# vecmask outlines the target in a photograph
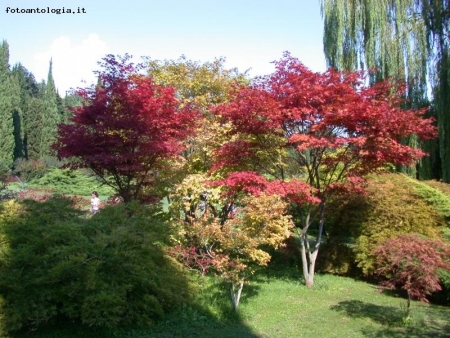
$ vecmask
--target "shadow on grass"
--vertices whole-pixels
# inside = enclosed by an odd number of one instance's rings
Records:
[[[199,298],[204,300],[200,303],[186,304],[169,312],[165,317],[146,326],[118,327],[113,329],[93,327],[89,327],[58,317],[53,325],[44,326],[34,331],[24,331],[13,333],[7,337],[16,338],[75,338],[79,337],[88,338],[143,338],[149,337],[162,338],[181,337],[185,338],[196,337],[214,337],[221,338],[236,337],[261,338],[265,337],[254,333],[244,322],[240,315],[233,310],[229,296],[229,286],[217,279],[214,283],[210,279],[201,289]],[[246,303],[250,298],[258,295],[260,287],[255,284],[244,285],[241,304]],[[210,309],[214,310],[213,314]]]
[[[288,254],[279,250],[268,250],[271,255],[271,259],[268,265],[269,266],[265,266],[257,268],[254,275],[252,277],[253,280],[258,280],[258,282],[264,282],[264,280],[269,281],[267,280],[274,279],[288,281],[296,283],[300,283],[304,284],[301,266],[301,261],[300,257],[293,254]]]
[[[200,296],[207,300],[208,304],[203,304],[204,308],[210,307],[216,309],[219,313],[218,315],[222,318],[230,318],[234,320],[239,319],[231,305],[230,292],[230,288],[229,284],[219,279],[215,279],[213,283],[210,278],[210,282],[202,286],[202,293],[208,296]],[[262,283],[261,279],[256,275],[252,275],[252,278],[245,283],[242,292],[239,304],[239,307],[253,297],[257,297],[260,291],[261,287],[258,283]]]
[[[450,326],[446,324],[446,326],[439,328],[434,329],[427,326],[425,327],[411,327],[413,328],[406,327],[390,328],[382,329],[366,328],[361,331],[364,337],[373,337],[380,338],[384,337],[395,338],[402,338],[406,337],[411,338],[421,338],[425,337],[442,338],[448,338],[450,335]]]
[[[346,313],[347,316],[354,318],[370,318],[371,320],[380,324],[390,326],[399,324],[401,321],[401,313],[399,309],[395,307],[387,306],[382,306],[364,302],[356,300],[351,300],[347,301],[343,301],[336,305],[331,307],[331,309],[337,311]]]
[[[367,326],[361,330],[363,336],[378,337],[427,337],[442,338],[450,336],[450,325],[448,321],[448,311],[444,309],[440,311],[435,309],[433,311],[431,320],[417,322],[413,322],[406,326],[402,324],[402,309],[391,306],[381,306],[356,300],[342,301],[337,305],[330,308],[333,310],[343,312],[348,316],[354,318],[368,318],[375,322],[385,326],[381,329]]]
[[[7,337],[14,338],[75,338],[79,337],[88,338],[145,338],[149,337],[160,338],[176,338],[181,337],[185,338],[196,337],[211,337],[224,338],[233,337],[264,338],[252,332],[252,330],[245,325],[237,314],[224,320],[217,320],[203,309],[187,306],[173,312],[160,321],[148,326],[120,327],[112,329],[89,327],[67,322],[41,328],[35,331],[24,331],[12,334]]]
[[[220,320],[214,319],[200,310],[187,307],[182,312],[174,313],[163,321],[159,323],[146,332],[146,335],[138,335],[135,337],[155,337],[159,338],[180,337],[216,337],[220,338],[237,337],[262,338],[245,325],[239,314],[229,314],[226,320]]]
[[[136,336],[137,337],[156,337],[160,338],[177,337],[191,337],[244,338],[265,338],[266,336],[254,333],[244,322],[239,312],[235,312],[231,305],[229,284],[218,279],[213,283],[209,282],[208,285],[204,285],[202,292],[208,296],[206,297],[199,296],[210,303],[191,306],[185,306],[173,312],[166,318],[162,321],[158,323],[147,332],[148,335]],[[244,285],[239,307],[246,303],[252,298],[258,296],[261,287],[255,282],[260,279],[256,275],[252,275],[250,283]],[[208,308],[215,309],[215,314],[208,312]]]

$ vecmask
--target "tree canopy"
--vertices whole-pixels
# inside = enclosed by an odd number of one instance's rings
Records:
[[[102,62],[103,70],[98,72],[99,80],[98,85],[79,90],[78,94],[83,98],[83,106],[73,108],[74,115],[69,124],[62,124],[59,129],[59,140],[55,147],[62,158],[74,157],[79,160],[70,162],[72,167],[89,167],[108,185],[114,188],[125,201],[141,198],[142,188],[152,183],[151,175],[156,175],[161,159],[179,154],[184,148],[182,140],[192,132],[195,122],[196,111],[188,104],[182,105],[175,95],[173,88],[156,85],[151,78],[138,74],[139,67],[133,64],[128,55],[118,58],[109,54]]]
[[[425,110],[404,110],[401,105],[404,101],[402,87],[392,85],[386,81],[369,86],[366,80],[367,73],[360,72],[344,73],[331,69],[322,74],[310,71],[297,59],[286,53],[281,60],[276,62],[276,71],[269,76],[262,78],[250,87],[241,87],[230,101],[217,107],[216,112],[225,121],[231,124],[228,140],[217,150],[213,169],[227,177],[225,185],[233,184],[242,189],[247,185],[250,192],[266,191],[275,186],[278,194],[285,196],[298,206],[299,231],[302,247],[304,277],[307,284],[312,285],[315,261],[321,241],[325,204],[330,194],[351,191],[361,191],[365,175],[387,169],[389,165],[409,165],[426,155],[423,151],[401,143],[402,139],[413,134],[424,140],[432,138],[436,135],[431,119],[424,119]],[[319,220],[319,231],[314,246],[310,247],[307,232],[316,219]]]

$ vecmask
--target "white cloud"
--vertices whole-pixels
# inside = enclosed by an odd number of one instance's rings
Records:
[[[71,88],[84,87],[96,82],[95,76],[91,71],[98,69],[97,62],[108,53],[108,45],[95,34],[90,34],[86,39],[82,40],[80,44],[74,44],[68,36],[62,36],[55,39],[46,51],[37,53],[33,55],[31,69],[37,80],[47,80],[49,62],[51,58],[53,62],[53,78],[61,96],[64,96],[66,91]]]

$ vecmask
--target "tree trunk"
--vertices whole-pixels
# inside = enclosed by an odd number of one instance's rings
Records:
[[[237,312],[240,299],[242,290],[243,289],[244,281],[240,281],[236,290],[234,283],[231,283],[230,293],[231,297],[232,304],[235,311]]]
[[[410,315],[410,310],[411,296],[409,292],[408,291],[408,296],[406,310],[405,316],[406,314],[406,319],[408,319]]]
[[[319,210],[320,214],[320,218],[318,234],[315,241],[314,247],[311,248],[307,234],[307,231],[309,227],[309,222],[310,216],[307,217],[308,223],[306,227],[299,233],[300,239],[301,250],[302,266],[303,276],[305,280],[305,285],[309,287],[313,286],[314,282],[315,269],[315,265],[319,250],[320,245],[322,240],[322,236],[324,224],[324,218],[325,202],[322,202]]]
[[[316,244],[313,251],[311,252],[309,241],[306,234],[301,239],[301,250],[302,264],[303,276],[305,280],[305,285],[309,287],[313,286],[314,282],[315,269],[315,265],[318,253],[319,245]]]

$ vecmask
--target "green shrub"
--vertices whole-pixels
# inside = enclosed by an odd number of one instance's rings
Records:
[[[377,247],[388,239],[400,234],[415,232],[431,238],[437,237],[440,233],[441,226],[445,224],[445,220],[442,214],[436,209],[434,205],[426,201],[417,191],[414,184],[406,176],[397,174],[386,174],[374,177],[369,180],[367,190],[367,195],[358,195],[345,199],[337,199],[329,205],[330,220],[332,221],[329,233],[329,246],[331,247],[342,244],[351,245],[354,256],[353,260],[344,254],[347,260],[356,261],[364,275],[372,275],[375,268],[375,259],[374,252]]]
[[[405,177],[413,186],[416,193],[421,197],[441,215],[445,220],[447,226],[450,226],[450,195],[446,193],[441,187],[445,186],[446,184],[439,182],[432,181],[424,182],[419,181],[413,179],[409,177]]]
[[[428,181],[422,182],[433,188],[440,191],[448,196],[450,196],[450,184],[439,181],[433,180]]]
[[[351,246],[347,244],[342,242],[335,241],[326,243],[321,247],[322,252],[318,257],[317,263],[318,265],[318,271],[325,272],[333,274],[341,275],[345,275],[352,274],[356,269],[355,256]]]
[[[52,189],[61,194],[81,195],[86,196],[90,196],[93,190],[95,190],[101,195],[109,195],[113,194],[113,189],[107,186],[102,186],[100,181],[94,176],[86,171],[79,170],[73,171],[67,169],[53,168],[44,176],[39,179],[32,181],[32,186],[45,189]]]
[[[89,326],[110,327],[125,324],[146,324],[163,315],[170,309],[188,301],[194,293],[188,276],[182,266],[165,254],[164,244],[168,235],[168,228],[152,211],[137,205],[122,205],[106,208],[90,219],[79,217],[79,211],[73,208],[69,199],[54,197],[43,203],[34,201],[6,202],[0,206],[0,291],[1,299],[0,308],[2,329],[12,331],[27,327],[34,328],[61,318],[77,321]]]

